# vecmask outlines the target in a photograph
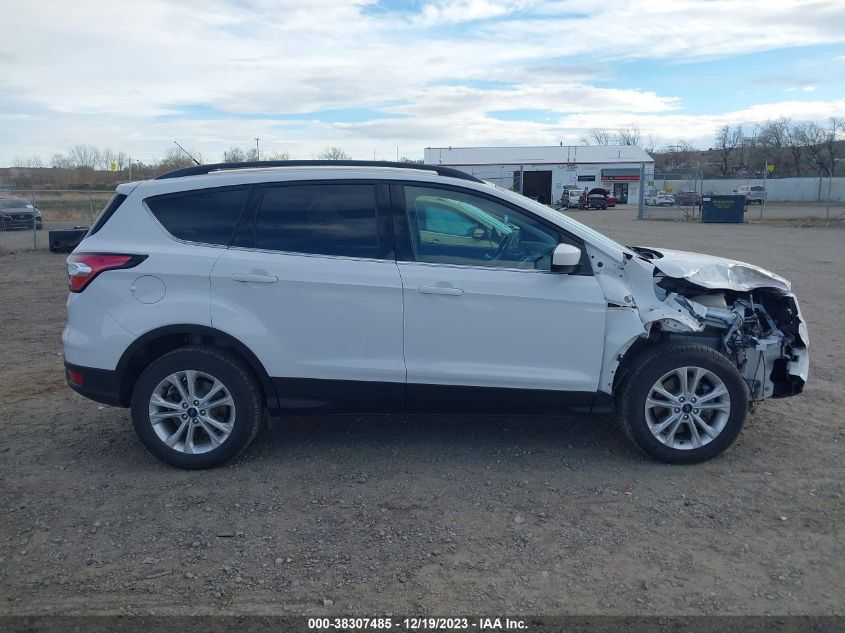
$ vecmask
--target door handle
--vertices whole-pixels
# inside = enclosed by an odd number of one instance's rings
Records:
[[[238,282],[257,283],[274,283],[278,282],[278,277],[273,275],[237,273],[232,273],[231,279]]]
[[[460,296],[463,294],[463,290],[459,288],[443,286],[430,285],[426,286],[422,286],[418,287],[418,292],[422,294],[430,294],[454,296]]]

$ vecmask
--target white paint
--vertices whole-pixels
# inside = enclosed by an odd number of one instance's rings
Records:
[[[596,391],[599,376],[605,325],[605,300],[595,277],[558,274],[540,271],[400,262],[399,269],[403,280],[405,307],[405,357],[409,382],[416,383],[581,391]],[[417,289],[427,286],[439,286],[463,290],[460,296],[423,294]]]
[[[230,334],[251,348],[272,377],[287,377],[396,382],[404,382],[402,286],[396,262],[338,257],[304,255],[231,248],[219,260],[211,273],[211,310],[213,327]],[[234,281],[233,274],[261,275],[278,278],[276,284]]]
[[[749,264],[666,249],[664,258],[648,262],[621,244],[551,208],[489,184],[442,177],[428,171],[323,167],[244,170],[134,184],[122,188],[130,196],[100,232],[85,239],[75,251],[149,254],[137,268],[104,272],[83,292],[68,298],[68,324],[63,335],[66,359],[72,364],[113,370],[123,352],[138,336],[167,324],[210,325],[234,336],[255,354],[271,376],[560,390],[612,392],[613,376],[625,351],[657,324],[670,331],[701,332],[708,307],[674,295],[657,294],[654,277],[656,267],[668,276],[685,278],[707,288],[746,290],[765,287],[788,293],[788,281]],[[200,245],[176,240],[161,227],[143,203],[145,196],[233,184],[338,178],[359,179],[414,180],[423,183],[445,183],[496,196],[554,224],[584,241],[595,276],[577,276],[540,271],[306,255]],[[147,274],[161,279],[168,292],[156,303],[140,303],[133,296],[133,284]],[[808,364],[806,327],[803,322],[789,371],[806,379]]]

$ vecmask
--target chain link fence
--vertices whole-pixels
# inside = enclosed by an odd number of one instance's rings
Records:
[[[643,204],[638,216],[643,219],[662,220],[691,221],[699,219],[700,215],[700,207],[703,190],[703,182],[699,177],[685,173],[677,173],[668,172],[649,175],[646,179],[644,189]]]
[[[114,195],[114,191],[98,190],[45,190],[20,189],[0,191],[0,249],[9,252],[24,250],[37,250],[50,248],[49,232],[53,230],[89,227],[109,200]]]

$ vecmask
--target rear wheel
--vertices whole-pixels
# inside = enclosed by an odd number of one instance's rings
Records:
[[[233,458],[248,446],[257,433],[263,410],[262,398],[252,374],[237,361],[215,349],[198,347],[176,349],[152,362],[140,376],[133,391],[131,406],[133,425],[143,444],[160,460],[179,468],[202,469],[218,466]]]
[[[648,455],[664,462],[680,464],[704,461],[721,453],[736,439],[746,418],[748,407],[747,387],[738,371],[728,358],[709,347],[692,344],[675,344],[647,350],[637,362],[637,368],[628,375],[617,398],[617,411],[622,429],[635,445]]]

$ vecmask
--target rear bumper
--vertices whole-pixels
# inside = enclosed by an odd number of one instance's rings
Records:
[[[68,386],[81,395],[94,401],[113,406],[122,407],[128,406],[121,400],[121,390],[122,376],[120,371],[86,367],[65,362],[65,376]]]

